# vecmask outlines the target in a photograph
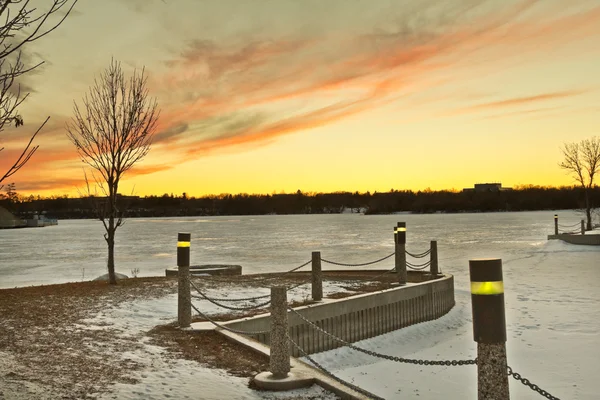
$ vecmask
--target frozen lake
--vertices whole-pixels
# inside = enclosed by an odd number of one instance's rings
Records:
[[[117,271],[130,275],[130,269],[139,268],[141,276],[163,275],[166,267],[174,265],[177,232],[192,232],[192,264],[218,263],[241,264],[245,273],[284,271],[308,261],[312,251],[321,251],[323,258],[345,262],[364,262],[383,257],[393,252],[393,228],[398,221],[407,221],[407,249],[414,253],[427,250],[430,240],[437,239],[441,270],[455,275],[457,305],[449,314],[436,321],[421,324],[361,342],[360,346],[387,354],[413,358],[442,359],[474,358],[476,354],[472,333],[468,270],[468,259],[482,257],[497,257],[503,259],[508,333],[508,360],[513,369],[561,399],[596,399],[600,384],[596,375],[600,358],[600,247],[578,246],[545,239],[553,230],[553,210],[545,212],[368,216],[356,215],[272,216],[130,219],[117,233]],[[100,221],[61,221],[54,227],[0,231],[0,288],[73,281],[92,278],[105,273],[106,248]],[[342,348],[316,355],[316,359],[336,374],[384,398],[455,399],[476,399],[476,370],[474,366],[451,367],[429,367],[391,363]],[[511,378],[511,397],[521,399],[541,399],[540,395]],[[574,212],[558,211],[561,224],[576,224],[581,218]],[[394,262],[390,259],[374,268],[392,267]],[[241,382],[238,390],[246,390]]]
[[[553,211],[541,212],[459,214],[363,216],[358,214],[180,218],[130,219],[117,231],[116,256],[116,271],[129,275],[134,268],[139,269],[140,276],[164,275],[164,269],[176,264],[176,240],[178,232],[192,232],[192,264],[222,263],[242,265],[244,274],[288,270],[309,260],[312,251],[322,251],[322,257],[336,261],[359,262],[377,259],[393,252],[393,228],[398,221],[407,221],[407,249],[415,253],[428,248],[430,240],[438,240],[440,263],[443,270],[460,275],[464,274],[468,259],[481,256],[502,257],[506,262],[546,245],[546,234],[553,233]],[[0,287],[11,287],[88,280],[106,273],[106,245],[101,222],[90,220],[60,220],[58,226],[33,229],[0,230]],[[560,222],[566,224],[577,222],[580,218],[575,212],[560,212]],[[384,266],[394,266],[391,258]],[[383,267],[380,263],[373,268]]]

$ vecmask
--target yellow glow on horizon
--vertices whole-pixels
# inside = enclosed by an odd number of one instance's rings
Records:
[[[138,9],[116,0],[80,3],[78,16],[69,19],[36,51],[52,55],[51,63],[27,82],[35,91],[19,111],[26,116],[28,125],[20,131],[1,133],[0,172],[14,157],[28,139],[26,130],[50,114],[50,125],[36,140],[41,147],[28,164],[11,179],[20,195],[78,195],[85,190],[82,169],[64,132],[64,123],[72,114],[72,99],[79,101],[112,55],[121,60],[128,75],[134,67],[147,66],[151,96],[157,96],[162,112],[157,134],[162,137],[144,160],[124,176],[118,192],[143,196],[186,193],[190,196],[247,193],[308,192],[418,190],[461,190],[482,182],[501,182],[506,188],[520,185],[573,186],[574,180],[559,167],[561,145],[600,134],[600,77],[595,68],[600,62],[600,6],[586,2],[565,7],[556,0],[529,3],[522,7],[495,0],[488,3],[476,13],[456,19],[455,25],[443,26],[427,46],[395,40],[399,15],[413,15],[406,9],[426,7],[418,0],[411,5],[396,2],[386,11],[355,1],[336,22],[329,17],[335,7],[327,3],[300,16],[295,2],[281,2],[267,6],[240,4],[240,14],[228,24],[214,23],[230,16],[231,9],[220,3],[205,5],[211,13],[198,13],[198,1],[182,0],[177,9],[156,1]],[[386,31],[390,38],[373,46],[363,34]],[[101,21],[111,17],[130,22],[108,29]],[[315,25],[314,32],[306,32],[306,17]],[[448,3],[435,12],[460,5]]]

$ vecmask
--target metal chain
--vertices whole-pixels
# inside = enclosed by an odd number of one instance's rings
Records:
[[[410,359],[388,355],[365,349],[356,346],[324,330],[309,320],[292,308],[287,307],[301,319],[318,331],[328,336],[336,341],[345,345],[352,349],[371,356],[396,362],[419,365],[424,365],[428,366],[432,365],[441,366],[451,366],[474,365],[477,363],[477,359],[469,360],[432,360]]]
[[[374,280],[375,280],[382,277],[387,274],[392,273],[395,271],[395,267],[388,270],[381,274],[375,276],[369,279]]]
[[[559,233],[564,234],[577,234],[581,232],[579,231],[571,231],[559,230]]]
[[[540,388],[538,385],[531,383],[528,379],[524,378],[518,373],[514,372],[510,366],[507,365],[508,375],[513,377],[515,380],[520,381],[523,385],[527,386],[534,391],[538,393],[544,397],[551,400],[560,400],[559,398],[552,395],[545,390]]]
[[[190,281],[191,286],[195,289],[202,298],[220,307],[231,310],[240,311],[244,311],[256,309],[261,308],[271,303],[270,299],[266,302],[251,306],[243,307],[238,307],[228,306],[218,302],[210,298],[203,293]],[[198,298],[196,295],[192,297]]]
[[[266,280],[277,278],[298,270],[304,267],[312,262],[312,260],[309,260],[301,265],[292,269],[291,270],[279,273],[274,273],[273,272],[272,277],[267,277],[260,279],[252,280],[255,282],[260,282]],[[211,275],[206,278],[219,282],[229,282],[232,280],[228,278],[220,278],[216,276],[212,275]]]
[[[406,264],[410,269],[417,270],[422,270],[430,266],[431,265],[431,261],[427,261],[426,263],[422,264],[413,264],[407,261],[406,260]]]
[[[559,227],[566,228],[570,228],[580,226],[580,222],[576,223],[572,225],[566,225],[558,224]]]
[[[405,250],[405,253],[409,255],[414,258],[422,258],[430,254],[431,253],[431,249],[429,249],[422,253],[414,254],[409,252]]]
[[[264,281],[279,278],[288,274],[296,271],[304,267],[312,262],[312,260],[310,260],[299,266],[288,271],[287,271],[280,273],[272,273],[272,275],[261,279],[255,280],[258,281]]]
[[[309,282],[301,282],[301,283],[294,286],[288,288],[287,290],[289,291],[295,289],[299,287],[307,284]]]
[[[297,350],[308,360],[320,370],[328,376],[340,383],[372,399],[379,400],[386,400],[365,390],[336,376],[307,354],[288,334],[288,339]]]
[[[257,296],[253,297],[241,298],[213,298],[211,297],[210,299],[215,301],[226,302],[251,301],[270,297],[270,293],[265,295]],[[198,296],[192,296],[198,298],[200,297]],[[193,287],[197,290],[198,290],[195,286]]]
[[[321,261],[331,264],[341,266],[354,267],[365,266],[375,264],[385,260],[389,258],[395,254],[395,252],[394,252],[389,255],[377,260],[370,262],[353,264],[349,263],[344,263],[336,262],[328,260],[321,258]]]
[[[244,335],[255,335],[266,334],[270,333],[270,330],[258,331],[245,331],[233,329],[220,324],[213,320],[205,314],[201,312],[198,308],[191,304],[192,307],[199,315],[207,320],[217,327],[218,327],[231,332]]]
[[[294,272],[311,263],[312,261],[312,259],[307,262],[301,265],[286,272],[285,273],[285,274],[289,273]]]

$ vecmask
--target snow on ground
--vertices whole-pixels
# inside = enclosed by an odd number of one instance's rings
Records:
[[[283,399],[303,396],[326,399],[335,399],[336,397],[316,386],[310,388],[280,393],[268,393],[255,391],[247,387],[248,379],[235,377],[227,374],[223,371],[204,367],[196,362],[166,357],[164,349],[150,344],[146,332],[158,325],[166,324],[176,319],[177,311],[177,294],[172,294],[159,299],[147,300],[135,300],[101,312],[92,318],[83,320],[75,327],[82,329],[113,329],[121,336],[138,337],[143,345],[141,349],[123,352],[122,357],[142,364],[144,368],[132,377],[139,379],[138,384],[116,384],[109,393],[99,396],[102,400],[115,399],[187,399],[198,398],[199,382],[210,382],[202,387],[202,398],[207,400],[228,398],[243,399]],[[266,288],[232,287],[228,285],[222,289],[207,289],[203,292],[211,298],[244,298],[270,294],[270,290]],[[225,310],[205,300],[194,299],[194,303],[201,311],[211,315],[236,312]],[[310,297],[310,283],[291,290],[288,294],[288,301],[302,301]],[[329,282],[325,281],[323,285],[324,295],[346,291],[342,286],[352,286],[352,283]],[[237,302],[225,304],[241,306]],[[267,299],[258,299],[259,304]]]
[[[524,249],[496,255],[503,259],[508,339],[507,343],[508,363],[515,371],[561,399],[595,399],[600,387],[596,374],[600,352],[600,267],[600,249],[589,246],[577,246],[555,241],[539,241]],[[401,364],[376,358],[344,348],[312,355],[315,359],[339,377],[387,399],[398,398],[441,399],[456,400],[476,397],[477,384],[476,367],[472,365],[443,367]],[[473,339],[467,263],[463,260],[445,262],[444,270],[455,275],[456,305],[448,314],[437,320],[420,324],[357,343],[362,347],[390,355],[421,359],[473,359],[476,355],[476,345]],[[211,381],[210,391],[202,394],[206,399],[229,398],[249,399],[266,398],[267,394],[249,390],[246,379],[236,378],[186,360],[168,360],[161,356],[161,350],[146,343],[143,351],[124,354],[146,365],[139,377],[141,383],[134,385],[119,384],[101,399],[172,398],[191,398],[197,395],[199,381]],[[83,322],[90,329],[116,328],[124,335],[141,335],[150,328],[175,320],[178,296],[172,295],[158,300],[132,302],[112,309]],[[207,296],[218,298],[241,298],[269,294],[269,288],[237,288],[205,289]],[[511,378],[509,382],[512,397],[520,399],[539,399],[540,395]],[[310,284],[289,291],[288,301],[308,299],[310,295]],[[213,315],[226,311],[207,301],[195,299],[194,303],[204,312]],[[348,284],[324,283],[324,293],[341,292]],[[314,387],[298,393],[328,398]],[[274,399],[291,394],[272,394]]]
[[[503,261],[505,289],[508,364],[524,377],[561,399],[597,399],[600,385],[597,375],[600,353],[600,249],[589,246],[576,246],[556,241],[542,243],[524,254],[507,254],[508,261]],[[471,365],[443,367],[400,364],[371,357],[346,348],[341,348],[312,356],[338,376],[389,400],[403,395],[407,398],[461,400],[476,397],[477,384],[476,367]],[[437,320],[420,324],[358,343],[358,346],[395,356],[424,359],[471,359],[476,357],[476,344],[473,340],[468,271],[464,265],[445,268],[455,274],[456,306],[448,314]],[[540,395],[510,377],[509,383],[512,399],[541,399]]]

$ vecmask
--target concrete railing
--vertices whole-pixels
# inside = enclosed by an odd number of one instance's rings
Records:
[[[548,240],[558,239],[571,244],[580,245],[596,245],[596,246],[600,245],[600,234],[588,234],[590,233],[584,235],[568,234],[548,235]]]
[[[328,299],[321,303],[295,308],[298,313],[326,331],[348,342],[354,342],[373,337],[408,326],[438,318],[451,310],[455,303],[453,275],[442,275],[439,279],[426,281],[366,294],[333,300]],[[339,342],[335,341],[312,328],[292,312],[289,316],[289,332],[291,339],[309,354],[330,350],[342,346]],[[232,321],[223,325],[230,328],[246,331],[269,331],[271,324],[270,315],[261,315]],[[268,332],[254,336],[257,341],[268,345],[270,341]],[[291,350],[294,357],[300,356],[295,348]]]

